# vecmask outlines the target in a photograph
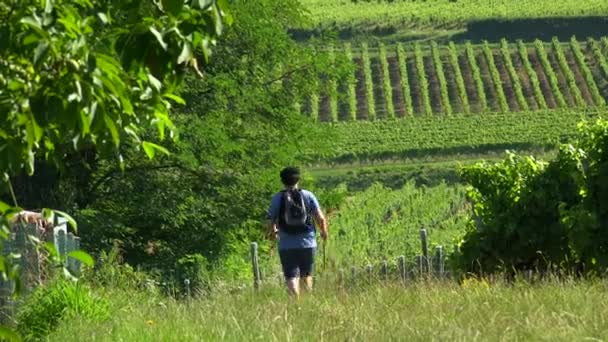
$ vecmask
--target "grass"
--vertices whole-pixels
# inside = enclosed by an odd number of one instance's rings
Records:
[[[551,280],[531,285],[519,282],[513,284],[470,281],[461,286],[453,282],[416,282],[403,286],[397,283],[379,284],[349,289],[338,288],[334,283],[321,284],[314,293],[306,294],[298,304],[288,300],[283,290],[269,284],[259,293],[247,290],[234,294],[220,294],[184,302],[163,298],[121,293],[111,294],[116,306],[114,316],[106,322],[94,322],[83,320],[66,321],[48,340],[53,341],[248,341],[256,340],[273,341],[382,341],[399,340],[418,341],[441,340],[474,341],[518,340],[573,341],[600,341],[608,337],[608,291],[605,283],[600,281]]]

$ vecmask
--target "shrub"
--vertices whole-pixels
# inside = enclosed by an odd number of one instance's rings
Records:
[[[603,232],[608,226],[608,146],[608,121],[599,120],[595,125],[580,124],[578,139],[573,145],[562,145],[556,158],[548,163],[510,153],[507,159],[497,164],[482,163],[462,170],[463,179],[472,185],[468,195],[473,204],[473,217],[469,223],[469,228],[464,238],[459,244],[453,257],[455,265],[460,271],[478,273],[532,269],[545,270],[554,267],[567,271],[594,273],[605,270],[608,265],[608,236]]]
[[[63,279],[58,279],[48,284],[40,287],[19,307],[16,318],[18,331],[28,340],[39,339],[49,334],[64,319],[80,319],[103,320],[109,318],[109,307],[106,301],[92,293],[89,287],[80,282],[75,282]]]

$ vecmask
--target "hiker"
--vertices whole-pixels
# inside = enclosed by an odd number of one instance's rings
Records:
[[[306,290],[311,290],[314,282],[312,276],[317,244],[315,221],[319,224],[321,238],[325,241],[328,236],[327,222],[316,197],[312,192],[297,187],[300,180],[300,172],[298,168],[292,167],[287,167],[280,172],[281,181],[286,188],[273,196],[268,213],[268,236],[272,239],[279,238],[279,254],[286,283],[289,293],[297,298],[299,294],[299,280],[303,277]]]

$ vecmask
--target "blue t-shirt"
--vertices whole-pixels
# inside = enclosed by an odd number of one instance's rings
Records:
[[[313,220],[311,218],[308,232],[290,235],[284,232],[279,228],[279,250],[302,248],[313,248],[317,247],[316,238],[316,231]],[[278,219],[280,212],[281,199],[283,194],[281,192],[273,195],[267,217],[270,221],[278,224]],[[314,194],[312,192],[305,190],[300,190],[303,196],[307,206],[309,216],[314,217],[316,213],[320,208],[318,201]]]

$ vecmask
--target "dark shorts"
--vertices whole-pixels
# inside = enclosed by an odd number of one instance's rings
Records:
[[[279,250],[279,254],[283,270],[284,275],[286,279],[300,277],[306,277],[312,275],[316,250],[315,248],[300,248],[296,249],[289,249]]]

